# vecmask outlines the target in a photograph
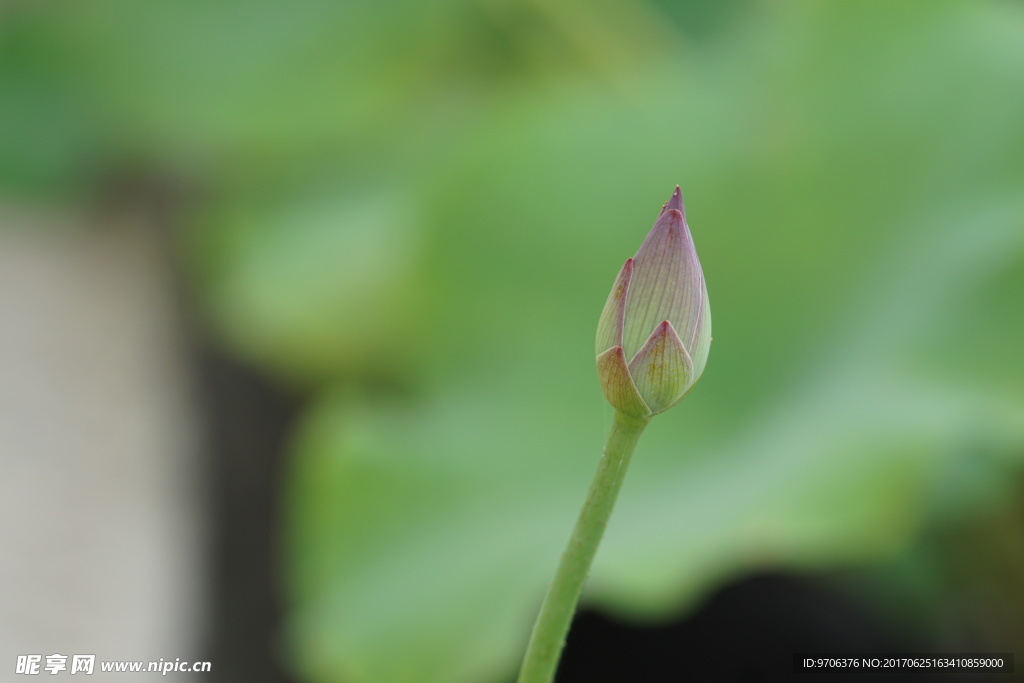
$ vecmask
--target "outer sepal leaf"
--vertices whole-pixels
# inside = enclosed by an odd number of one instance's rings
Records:
[[[624,414],[634,417],[641,418],[649,416],[652,412],[642,397],[632,379],[626,363],[625,355],[621,346],[616,345],[597,356],[597,370],[602,389],[607,400],[615,409]]]
[[[692,361],[671,323],[666,320],[658,325],[645,344],[628,365],[628,371],[641,398],[653,413],[659,413],[671,407],[682,398],[694,380],[694,370]]]
[[[614,346],[621,346],[625,314],[625,302],[633,270],[633,259],[629,258],[621,269],[614,283],[599,320],[597,331],[595,353],[600,354]]]
[[[701,305],[699,309],[697,322],[688,340],[684,344],[690,354],[694,367],[693,383],[702,375],[708,359],[711,342],[711,314],[707,291],[703,283],[703,274],[702,277],[702,285],[700,290],[701,298]]]

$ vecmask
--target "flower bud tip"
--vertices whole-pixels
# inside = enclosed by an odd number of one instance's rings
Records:
[[[672,209],[679,211],[682,216],[685,216],[685,210],[680,187],[677,185],[669,201],[665,205],[663,211],[674,210]]]

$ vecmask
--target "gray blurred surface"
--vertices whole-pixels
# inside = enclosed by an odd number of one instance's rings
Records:
[[[119,216],[89,228],[76,218],[0,207],[0,507],[0,680],[13,680],[18,654],[54,654],[96,654],[98,670],[90,680],[128,680],[131,674],[100,674],[99,660],[201,659],[204,648],[203,566],[200,527],[205,487],[198,468],[196,431],[169,273],[162,259],[159,235],[136,216]],[[216,680],[216,661],[211,674],[174,674],[174,680]]]

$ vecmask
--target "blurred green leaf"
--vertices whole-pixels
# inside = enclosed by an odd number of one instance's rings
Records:
[[[69,197],[90,190],[81,186],[107,161],[109,137],[102,121],[93,108],[90,94],[77,86],[66,49],[46,28],[13,8],[0,22],[0,184],[8,193],[35,196]]]
[[[415,331],[415,280],[422,235],[422,221],[414,214],[404,193],[395,187],[322,181],[301,191],[264,195],[234,194],[206,209],[191,233],[191,248],[198,296],[228,343],[243,356],[300,383],[316,383],[340,376],[389,376],[404,366],[411,352],[407,340]]]

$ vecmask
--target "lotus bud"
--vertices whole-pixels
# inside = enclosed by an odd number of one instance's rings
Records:
[[[599,321],[596,343],[598,375],[606,398],[616,410],[633,417],[644,418],[667,410],[681,400],[702,374],[709,352],[711,337],[711,316],[703,273],[686,220],[681,193],[678,186],[634,257],[627,260],[618,274]]]

